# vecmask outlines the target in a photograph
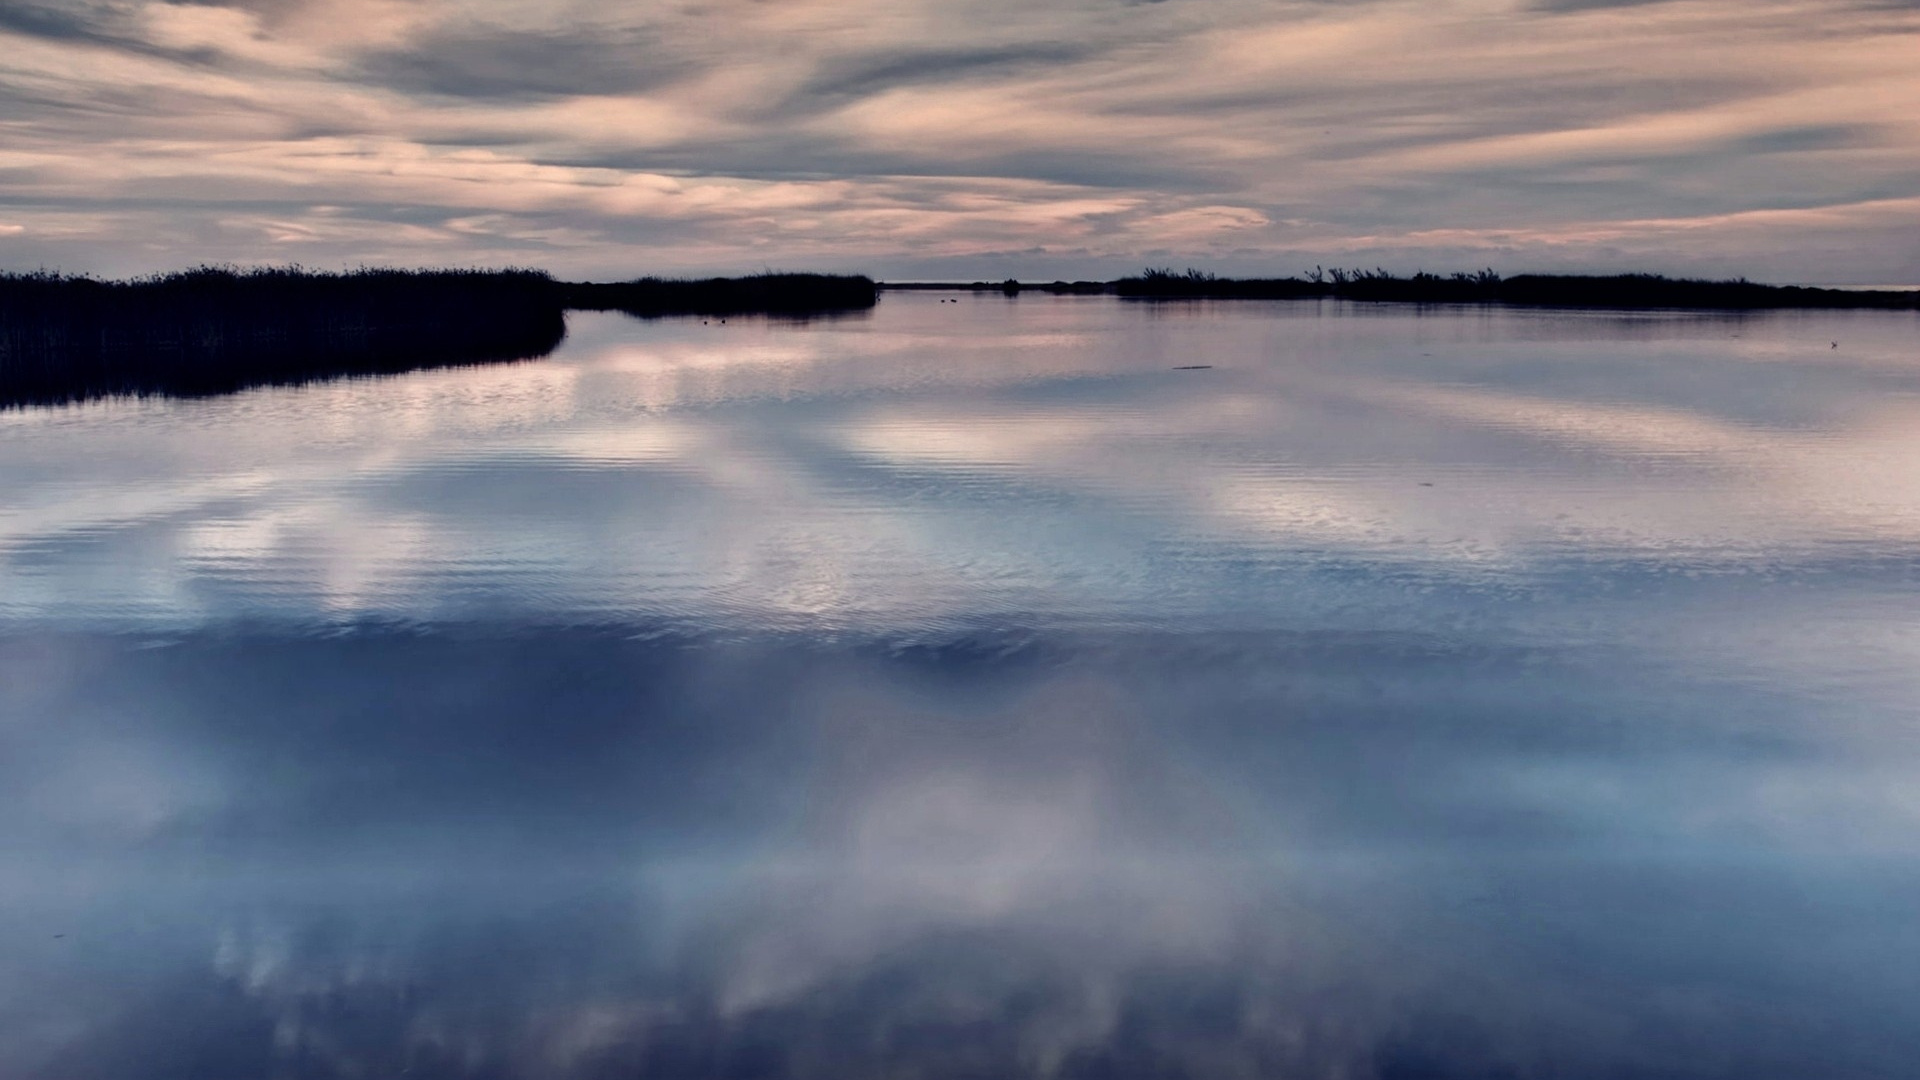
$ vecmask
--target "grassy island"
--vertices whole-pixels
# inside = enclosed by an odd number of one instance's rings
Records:
[[[867,278],[793,274],[685,281],[648,278],[621,284],[566,284],[534,270],[364,270],[338,274],[289,269],[203,269],[118,283],[47,273],[0,275],[0,406],[59,402],[119,394],[205,395],[258,385],[545,356],[564,339],[566,308],[626,311],[638,315],[770,313],[802,315],[874,305],[875,285]]]
[[[1151,268],[1140,275],[1111,281],[887,282],[879,287],[887,291],[969,291],[979,293],[1103,294],[1143,300],[1244,299],[1286,300],[1326,298],[1376,302],[1516,305],[1608,309],[1752,310],[1797,308],[1920,309],[1920,292],[1765,285],[1744,280],[1718,281],[1671,278],[1654,274],[1590,275],[1517,275],[1505,278],[1489,270],[1471,273],[1394,275],[1382,270],[1320,270],[1301,277],[1234,279],[1194,270],[1182,272]]]
[[[800,317],[871,308],[882,289],[965,289],[1003,293],[1106,294],[1136,300],[1328,298],[1375,302],[1503,304],[1578,308],[1732,310],[1799,308],[1920,310],[1920,292],[1846,290],[1671,278],[1646,274],[1595,276],[1478,273],[1392,275],[1384,271],[1317,270],[1302,277],[1232,279],[1201,272],[1156,270],[1114,281],[877,283],[866,276],[770,273],[739,278],[671,279],[649,277],[618,283],[567,283],[535,270],[363,270],[338,274],[289,269],[203,269],[118,283],[49,273],[0,274],[0,407],[120,394],[210,395],[256,385],[543,356],[563,340],[567,309],[620,311],[639,317],[758,314]]]
[[[790,273],[767,273],[738,278],[683,279],[643,278],[623,283],[562,285],[565,307],[584,310],[614,310],[641,317],[677,315],[725,315],[753,313],[800,316],[872,308],[878,299],[876,282],[864,276]]]
[[[1118,296],[1147,299],[1287,299],[1332,298],[1360,301],[1415,303],[1486,303],[1577,308],[1735,310],[1802,308],[1920,309],[1920,292],[1850,290],[1761,284],[1743,280],[1719,281],[1671,278],[1648,273],[1598,276],[1529,274],[1504,277],[1488,270],[1473,273],[1393,275],[1383,271],[1318,270],[1302,278],[1232,279],[1192,270],[1182,273],[1156,269],[1112,283]]]

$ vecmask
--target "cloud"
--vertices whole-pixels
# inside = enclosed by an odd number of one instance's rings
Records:
[[[1601,9],[1633,8],[1653,4],[1674,2],[1674,0],[1536,0],[1534,7],[1539,10],[1551,12],[1578,12]]]
[[[634,12],[513,0],[327,0],[11,6],[0,9],[0,106],[11,121],[0,159],[0,207],[20,230],[0,251],[0,265],[146,270],[206,258],[272,262],[297,243],[311,262],[536,260],[566,273],[736,269],[766,261],[859,266],[887,276],[963,264],[986,272],[1104,274],[1156,259],[1272,271],[1356,257],[1409,268],[1435,247],[1400,237],[1502,233],[1560,237],[1551,249],[1513,248],[1497,267],[1718,269],[1797,279],[1894,278],[1913,262],[1899,229],[1866,239],[1844,228],[1750,244],[1752,229],[1648,231],[1632,252],[1574,238],[1614,222],[1717,221],[1789,207],[1837,206],[1920,195],[1920,78],[1911,70],[1920,14],[1912,4],[1739,3],[1326,3],[984,4],[967,12],[910,0],[765,5],[735,0]],[[421,227],[380,241],[375,223],[399,215]]]
[[[618,95],[651,89],[688,73],[694,66],[684,57],[667,54],[644,35],[630,30],[587,26],[532,32],[483,25],[440,28],[399,48],[375,52],[359,61],[361,78],[406,93],[515,102],[563,97]]]
[[[56,5],[25,0],[0,5],[0,29],[13,33],[55,40],[106,41],[123,40],[111,29],[125,21],[125,10],[122,5],[93,2]]]
[[[1096,51],[1084,43],[1076,45],[1058,44],[1023,44],[967,49],[892,51],[838,59],[825,63],[802,88],[803,93],[831,98],[860,97],[901,86],[945,83],[974,79],[1000,77],[1035,67],[1055,67],[1083,59]]]

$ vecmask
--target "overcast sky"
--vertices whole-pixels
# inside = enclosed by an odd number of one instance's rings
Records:
[[[99,0],[0,0],[0,267],[122,273],[200,262],[523,264],[589,276],[776,268],[853,268],[888,276],[1105,276],[1151,264],[1291,274],[1318,262],[1437,269],[1644,269],[1850,283],[1920,281],[1920,0],[1159,0],[662,0],[650,4],[553,0],[233,0],[212,4]]]

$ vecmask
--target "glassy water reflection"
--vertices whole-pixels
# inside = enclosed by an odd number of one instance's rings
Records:
[[[180,401],[116,402],[0,415],[0,1072],[33,1077],[1192,1076],[1905,1076],[1920,1051],[1920,682],[1920,367],[1911,315],[1641,316],[1276,304],[1145,306],[1092,298],[890,296],[870,318],[803,324],[581,318],[553,360]]]

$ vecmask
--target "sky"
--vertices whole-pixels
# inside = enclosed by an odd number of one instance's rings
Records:
[[[201,263],[525,265],[584,279],[782,269],[861,270],[887,279],[1108,277],[1153,265],[1286,275],[1320,264],[1439,270],[1655,271],[1808,283],[1920,283],[1920,0],[665,0],[651,4],[551,0],[0,0],[0,267],[127,275]]]

